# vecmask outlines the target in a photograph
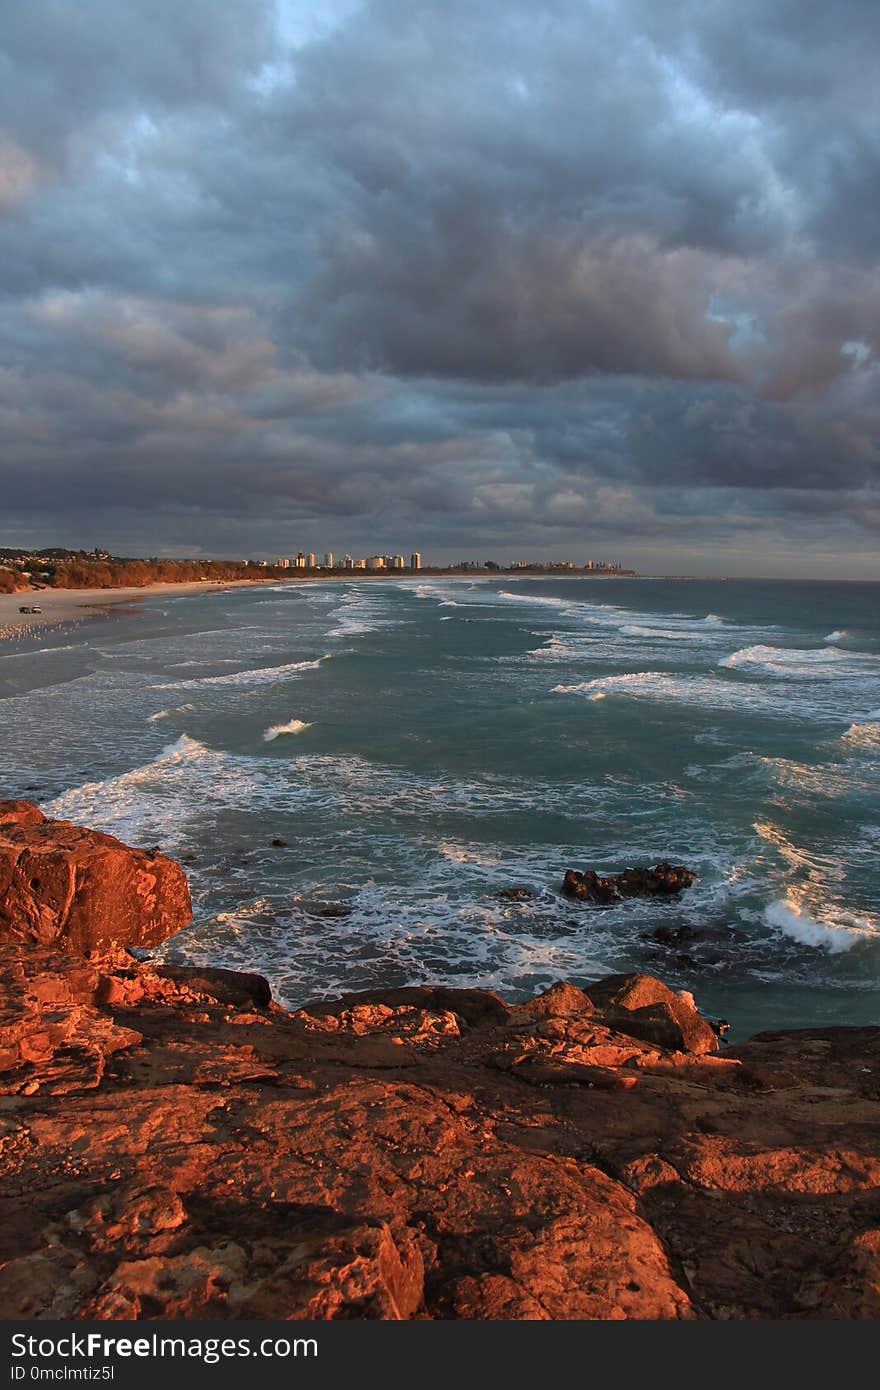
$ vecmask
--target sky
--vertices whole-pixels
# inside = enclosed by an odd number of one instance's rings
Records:
[[[647,572],[880,578],[880,82],[880,5],[856,0],[277,0],[0,0],[0,545],[103,545],[119,553],[271,557],[304,551],[422,551],[427,560],[609,559]]]

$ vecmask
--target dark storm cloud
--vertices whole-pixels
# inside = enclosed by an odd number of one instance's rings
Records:
[[[752,558],[770,544],[827,557],[831,541],[867,558],[878,523],[879,101],[870,55],[880,42],[880,10],[860,3],[601,0],[316,2],[33,0],[4,7],[0,39],[0,539],[76,540],[96,516],[130,548],[288,548],[420,542],[444,556],[483,545],[555,553],[610,538],[626,559],[712,542]],[[50,504],[33,507],[35,478]]]

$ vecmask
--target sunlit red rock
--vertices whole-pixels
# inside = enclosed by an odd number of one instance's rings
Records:
[[[86,957],[71,946],[96,937],[64,934],[66,918],[48,945],[7,929],[0,937],[0,1305],[6,1318],[565,1319],[877,1318],[880,1297],[880,1028],[850,1028],[767,1034],[721,1054],[711,1049],[694,1001],[646,975],[610,977],[583,988],[560,982],[532,1001],[510,1004],[492,992],[429,986],[346,995],[288,1013],[270,1001],[263,977],[137,961],[121,948]],[[3,839],[42,831],[56,854],[111,856],[123,883],[143,866],[138,851],[32,817],[7,819]],[[103,931],[114,940],[146,919],[117,916]]]
[[[111,836],[74,826],[66,822],[46,820],[38,809],[25,802],[0,802],[0,938],[44,945],[59,944],[76,953],[106,951],[119,946],[146,947],[159,944],[188,924],[193,913],[185,874],[178,864],[158,853],[129,848]]]

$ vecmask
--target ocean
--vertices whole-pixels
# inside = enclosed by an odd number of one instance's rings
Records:
[[[36,801],[47,814],[106,830],[135,845],[156,846],[185,863],[194,896],[195,923],[157,953],[168,960],[259,970],[287,1006],[342,991],[429,981],[489,987],[521,999],[563,977],[580,984],[614,971],[647,970],[694,994],[704,1012],[730,1020],[732,1040],[771,1028],[880,1023],[880,590],[871,584],[637,579],[421,577],[395,581],[332,581],[211,591],[196,596],[150,597],[132,614],[92,621],[0,654],[0,789]],[[697,871],[697,885],[670,903],[633,900],[607,909],[569,902],[558,893],[566,868],[613,871],[664,858]],[[653,936],[660,927],[689,929],[671,946]]]

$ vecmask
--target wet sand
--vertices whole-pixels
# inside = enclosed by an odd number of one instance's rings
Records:
[[[50,631],[64,631],[92,618],[105,615],[113,608],[130,606],[139,600],[158,595],[174,596],[224,590],[260,582],[248,580],[232,580],[219,583],[203,582],[160,583],[139,587],[125,587],[106,589],[51,589],[22,591],[14,594],[0,594],[0,646],[5,642],[22,642]],[[26,614],[19,611],[22,606],[39,607],[42,611],[38,614]]]

